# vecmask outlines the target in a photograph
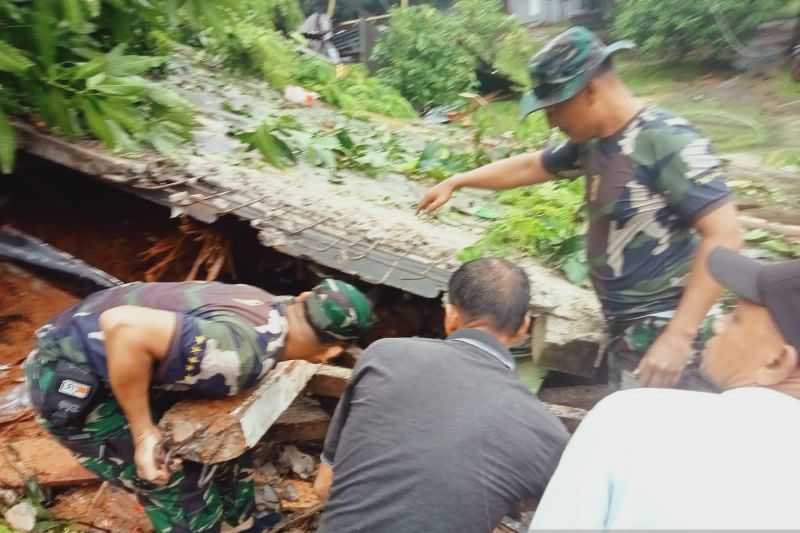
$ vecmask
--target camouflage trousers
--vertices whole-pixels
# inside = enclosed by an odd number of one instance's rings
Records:
[[[633,373],[650,347],[661,334],[672,319],[670,317],[651,316],[634,321],[614,323],[609,323],[609,339],[605,350],[609,375],[609,387],[613,390],[633,388],[639,386]],[[713,335],[713,327],[715,320],[719,315],[715,312],[711,312],[702,324],[692,346],[692,352],[676,388],[703,391],[717,391],[716,387],[704,377],[700,371],[701,355],[706,343]]]
[[[143,507],[157,533],[219,532],[223,522],[233,526],[241,524],[253,516],[255,508],[255,488],[253,480],[252,456],[249,452],[234,461],[213,465],[184,461],[180,470],[174,472],[166,485],[157,486],[138,477],[134,460],[134,446],[125,416],[115,399],[106,390],[93,404],[83,423],[72,427],[61,426],[41,416],[37,419],[60,443],[72,451],[82,465],[102,479],[134,493]],[[35,358],[30,358],[26,364],[27,381],[33,388],[46,381],[41,379],[47,372],[47,364],[38,363]],[[167,409],[156,407],[154,414],[155,421]],[[34,408],[41,414],[40,407],[34,403]]]

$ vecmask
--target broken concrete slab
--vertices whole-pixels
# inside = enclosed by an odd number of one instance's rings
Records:
[[[254,389],[229,398],[180,402],[168,410],[158,425],[173,439],[176,454],[189,460],[210,464],[231,460],[257,444],[267,431],[300,393],[317,370],[318,365],[296,360],[278,363]]]
[[[536,317],[533,327],[532,338],[532,356],[538,367],[591,378],[592,378],[602,362],[602,353],[601,348],[605,335],[602,330],[575,335],[575,321],[550,314],[542,314]]]
[[[324,441],[330,421],[330,416],[315,399],[307,397],[299,397],[278,419],[269,430],[266,437],[271,442],[291,442]]]

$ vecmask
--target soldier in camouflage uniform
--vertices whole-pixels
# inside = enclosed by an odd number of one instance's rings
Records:
[[[205,465],[186,461],[172,467],[165,464],[165,447],[156,424],[165,411],[177,401],[195,397],[225,397],[254,386],[278,360],[301,359],[320,363],[338,354],[374,321],[370,302],[355,287],[341,281],[325,280],[322,284],[296,298],[277,298],[253,286],[197,282],[175,283],[133,283],[97,292],[52,320],[37,331],[38,343],[25,364],[32,402],[41,423],[57,440],[76,454],[81,464],[99,476],[136,494],[158,533],[219,532],[223,522],[252,533],[264,531],[271,517],[256,517],[250,453],[228,463]]]
[[[703,389],[707,384],[697,372],[697,354],[710,333],[711,308],[722,292],[707,270],[706,257],[716,245],[735,249],[741,246],[741,237],[731,196],[725,181],[721,162],[708,141],[684,119],[638,101],[612,69],[611,54],[634,46],[627,40],[606,46],[587,29],[575,26],[555,38],[531,60],[530,70],[534,88],[521,102],[525,115],[544,108],[551,125],[559,128],[569,139],[560,146],[505,159],[451,178],[428,190],[419,208],[431,212],[445,203],[460,187],[504,189],[541,183],[555,179],[585,177],[588,219],[587,252],[592,281],[607,320],[609,335],[607,350],[610,386],[675,386],[683,375],[680,386]]]

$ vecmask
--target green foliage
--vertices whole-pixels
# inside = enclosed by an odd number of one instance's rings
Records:
[[[237,133],[236,137],[247,145],[249,149],[257,149],[268,163],[278,168],[284,168],[289,164],[296,163],[295,155],[287,142],[287,138],[293,130],[299,129],[299,125],[289,117],[283,117],[274,122],[266,122],[262,124],[254,131],[245,131]]]
[[[453,46],[459,40],[459,31],[454,18],[445,16],[429,6],[418,6],[405,9],[393,9],[389,31],[382,36],[375,47],[373,58],[380,67],[377,74],[380,79],[396,89],[419,110],[453,102],[460,93],[473,89],[477,84],[475,72],[476,58],[460,46]]]
[[[775,260],[783,260],[800,258],[800,243],[788,240],[783,236],[761,229],[755,229],[747,232],[744,237],[746,242],[759,248],[758,254],[760,258]]]
[[[343,74],[338,76],[333,66],[319,59],[308,57],[298,59],[298,70],[296,82],[300,85],[318,92],[323,100],[341,109],[347,113],[356,116],[369,112],[397,118],[413,118],[417,115],[410,103],[397,90],[378,79],[369,76],[367,70],[361,65],[350,65],[345,68]]]
[[[451,11],[446,16],[451,17],[458,30],[457,43],[465,49],[486,68],[495,69],[509,77],[519,85],[524,87],[530,84],[527,68],[527,64],[533,54],[541,47],[541,43],[532,39],[528,31],[520,24],[516,18],[506,13],[502,2],[495,0],[458,0]]]
[[[376,46],[373,57],[380,67],[379,77],[397,89],[419,110],[455,102],[461,93],[474,89],[477,84],[475,70],[498,71],[522,87],[529,85],[527,66],[529,59],[541,46],[516,19],[506,14],[501,3],[496,0],[458,0],[447,13],[442,13],[429,6],[418,6],[393,10],[389,31],[383,35]]]
[[[515,251],[539,257],[547,264],[560,268],[571,282],[584,285],[588,279],[589,269],[586,261],[584,238],[586,223],[583,207],[584,201],[584,180],[551,182],[533,187],[518,189],[502,193],[498,199],[509,207],[497,222],[492,225],[480,241],[462,252],[458,258],[465,261],[489,254],[504,255]]]
[[[28,2],[0,0],[0,27],[4,28],[0,42],[0,169],[10,173],[14,160],[14,138],[8,116],[37,114],[54,130],[68,137],[93,136],[114,150],[130,150],[146,143],[164,152],[170,152],[190,134],[192,118],[189,104],[170,91],[141,76],[163,65],[165,58],[126,53],[126,45],[118,41],[138,37],[137,30],[162,20],[169,11],[167,6],[178,2],[153,3],[130,0],[35,0]]]
[[[430,142],[425,147],[419,157],[413,170],[415,174],[435,179],[441,181],[458,173],[468,171],[490,162],[488,155],[483,150],[469,151],[456,151],[438,142]]]
[[[381,172],[392,169],[399,170],[409,157],[393,134],[373,130],[370,135],[358,135],[344,124],[328,129],[316,129],[304,127],[291,117],[284,116],[272,121],[263,123],[255,130],[235,133],[234,135],[245,143],[249,149],[257,149],[262,155],[265,161],[280,169],[301,159],[312,165],[335,171],[344,168],[361,171],[370,176],[376,176]]]
[[[258,73],[273,87],[280,90],[293,84],[318,92],[323,100],[352,115],[356,115],[371,112],[399,118],[412,118],[417,115],[409,102],[395,89],[370,76],[362,65],[347,66],[339,76],[335,67],[321,59],[302,55],[296,49],[298,45],[276,31],[250,21],[233,23],[222,33],[208,29],[199,40],[199,44],[220,56],[228,67],[251,73]]]
[[[682,60],[691,54],[703,59],[729,62],[737,56],[733,45],[740,46],[751,37],[759,24],[767,19],[784,4],[784,0],[739,0],[735,1],[705,0],[673,0],[666,2],[659,0],[623,0],[618,2],[614,26],[616,34],[621,37],[631,39],[638,43],[645,54],[674,61]],[[723,33],[725,27],[720,25],[714,13],[715,8],[719,13],[723,24],[736,33],[726,39]]]

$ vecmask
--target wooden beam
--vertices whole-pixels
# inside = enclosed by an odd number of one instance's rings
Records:
[[[158,426],[172,437],[175,454],[189,460],[208,464],[226,461],[237,457],[255,445],[301,392],[317,370],[318,365],[303,361],[295,360],[280,363],[253,389],[229,398],[206,400],[193,400],[180,402],[167,411]]]
[[[311,379],[308,385],[308,391],[313,395],[325,397],[340,398],[343,394],[352,373],[351,369],[342,367],[327,365],[321,365],[316,373]]]
[[[280,416],[267,433],[265,438],[270,442],[292,442],[323,441],[326,436],[331,417],[322,408],[317,400],[307,397],[298,397],[292,405]]]

